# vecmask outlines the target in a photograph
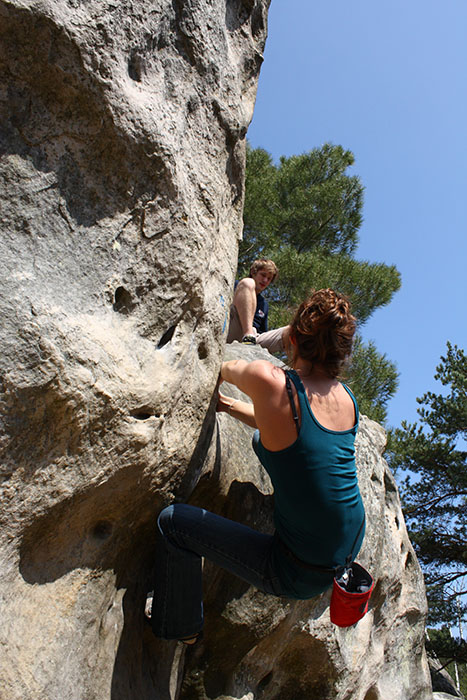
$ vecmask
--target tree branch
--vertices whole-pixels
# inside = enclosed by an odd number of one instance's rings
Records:
[[[446,499],[462,496],[467,496],[467,491],[454,491],[442,495],[429,501],[420,504],[411,508],[405,508],[405,514],[410,515],[422,509],[425,509],[434,505],[436,505]]]

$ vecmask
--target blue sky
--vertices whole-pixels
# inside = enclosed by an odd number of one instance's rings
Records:
[[[467,186],[467,0],[352,0],[272,0],[269,16],[269,29],[254,116],[247,136],[252,146],[265,148],[275,158],[303,153],[328,141],[352,150],[356,158],[351,173],[359,175],[366,189],[358,259],[395,264],[402,276],[402,287],[389,306],[377,311],[363,329],[364,338],[373,341],[396,365],[400,374],[400,388],[388,407],[388,424],[396,426],[403,420],[416,421],[417,397],[429,390],[441,391],[441,385],[432,378],[448,340],[467,350]]]

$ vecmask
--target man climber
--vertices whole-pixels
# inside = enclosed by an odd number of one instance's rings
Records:
[[[230,323],[227,342],[231,343],[235,340],[245,343],[258,344],[272,353],[283,351],[287,343],[289,331],[289,326],[268,331],[268,303],[261,293],[278,277],[278,268],[271,259],[259,259],[254,261],[250,268],[249,276],[239,281],[236,287],[230,311]]]

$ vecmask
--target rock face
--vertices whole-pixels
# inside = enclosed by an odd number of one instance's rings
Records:
[[[367,532],[358,560],[373,574],[376,582],[368,614],[354,627],[341,629],[331,625],[329,617],[330,592],[310,601],[284,601],[261,593],[213,567],[207,566],[205,639],[200,648],[189,652],[181,697],[190,700],[255,700],[427,700],[432,698],[430,675],[423,645],[426,601],[422,574],[406,532],[395,481],[381,455],[385,445],[385,433],[379,425],[362,416],[356,445],[359,481],[367,515]],[[217,438],[212,443],[200,481],[193,495],[192,502],[265,531],[271,531],[272,500],[270,483],[251,449],[251,430],[222,413],[218,418]],[[270,358],[266,351],[234,343],[227,347],[227,357]],[[232,387],[231,396],[241,395]]]
[[[380,427],[363,418],[358,443],[360,480],[368,514],[368,532],[360,559],[378,579],[369,614],[354,628],[338,631],[329,622],[327,594],[308,602],[286,602],[266,596],[206,564],[206,641],[190,651],[156,640],[143,622],[142,607],[152,577],[155,517],[162,506],[174,500],[188,500],[265,530],[271,527],[271,488],[250,447],[251,431],[223,415],[216,419],[212,400],[223,349],[242,213],[245,135],[251,117],[266,28],[267,0],[168,0],[85,3],[78,0],[0,0],[0,204],[2,279],[0,482],[0,700],[234,700],[428,700],[432,695],[423,648],[425,600],[421,575],[405,530],[395,484],[381,456],[385,437]],[[237,352],[255,357],[264,351],[237,346]]]
[[[433,692],[433,700],[443,700],[444,697],[455,697],[465,699],[463,694],[455,688],[455,682],[437,658],[428,657]]]
[[[251,118],[266,32],[267,0],[165,0],[86,3],[79,0],[0,1],[0,205],[2,284],[0,299],[1,328],[0,615],[0,696],[2,700],[93,700],[168,697],[166,690],[173,650],[160,649],[143,629],[141,606],[149,583],[156,511],[175,497],[186,498],[196,482],[213,425],[213,408],[206,414],[218,375],[241,226],[246,131]]]

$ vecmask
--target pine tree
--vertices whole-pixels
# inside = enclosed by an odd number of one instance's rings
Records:
[[[403,422],[400,428],[390,432],[387,455],[391,467],[402,475],[401,491],[405,516],[412,542],[424,570],[429,604],[429,618],[432,623],[444,622],[452,624],[464,619],[467,612],[465,601],[467,577],[467,453],[464,448],[467,435],[467,357],[462,349],[448,342],[446,355],[442,357],[434,378],[448,389],[441,393],[428,392],[418,399],[420,422],[412,424]]]
[[[363,186],[358,176],[346,172],[354,163],[354,155],[340,146],[327,144],[302,155],[281,158],[277,167],[266,150],[248,148],[247,161],[243,240],[240,245],[238,277],[247,275],[251,261],[259,257],[271,257],[280,269],[279,279],[267,291],[271,303],[270,327],[280,327],[288,323],[296,307],[312,289],[331,287],[349,296],[360,328],[376,309],[388,304],[400,286],[400,275],[395,266],[356,260],[354,256],[358,243],[358,231],[362,223]],[[395,366],[386,356],[379,353],[373,343],[366,345],[358,337],[348,381],[355,391],[363,412],[381,423],[386,420],[386,404],[397,388],[397,372]]]

